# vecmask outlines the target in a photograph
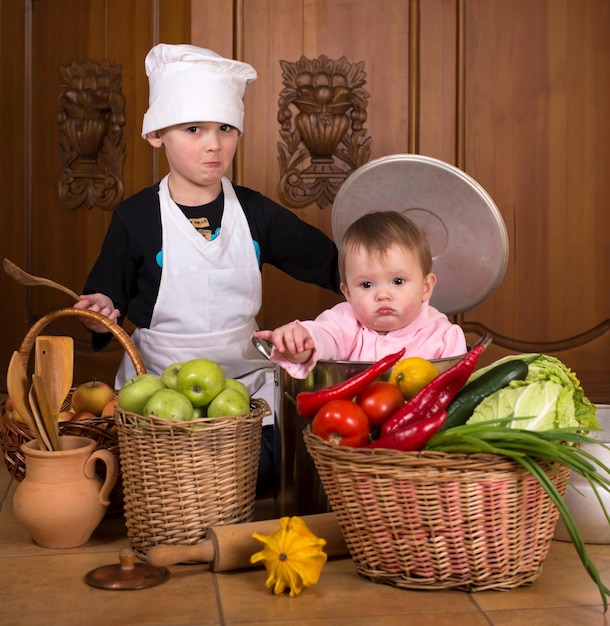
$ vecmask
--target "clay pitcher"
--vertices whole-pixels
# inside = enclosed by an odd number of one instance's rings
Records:
[[[38,545],[49,548],[72,548],[86,543],[104,516],[110,502],[109,495],[118,477],[118,462],[110,451],[102,449],[94,451],[96,443],[93,439],[80,436],[60,436],[60,451],[41,451],[36,440],[29,441],[21,446],[25,459],[26,476],[16,489],[13,502],[16,517]],[[95,473],[98,458],[106,464],[106,476],[104,481]]]

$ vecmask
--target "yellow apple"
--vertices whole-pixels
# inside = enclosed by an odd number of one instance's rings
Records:
[[[80,385],[74,390],[71,401],[71,410],[75,413],[88,412],[92,413],[96,416],[101,416],[103,409],[114,397],[114,390],[108,384],[98,380],[94,380]]]

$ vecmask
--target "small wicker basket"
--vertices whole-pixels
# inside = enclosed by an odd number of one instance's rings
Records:
[[[146,369],[140,356],[128,333],[118,325],[99,313],[81,309],[65,308],[50,313],[40,318],[28,331],[22,341],[18,351],[26,371],[36,339],[47,326],[60,317],[75,317],[97,321],[108,329],[119,342],[132,361],[137,374],[145,373]],[[35,435],[27,425],[11,418],[6,409],[6,400],[0,407],[0,443],[5,463],[11,475],[18,481],[22,481],[26,473],[25,458],[21,449],[22,444],[34,439]],[[119,451],[117,431],[113,417],[100,417],[85,420],[64,422],[59,424],[60,435],[72,435],[88,437],[97,442],[97,448],[109,449],[119,460]],[[120,477],[110,495],[111,503],[107,511],[107,516],[121,515],[123,506],[121,481]],[[61,410],[68,410],[73,390],[72,388]],[[100,463],[100,469],[103,474],[104,466]]]
[[[538,578],[552,539],[559,512],[534,477],[517,463],[504,456],[487,454],[454,454],[426,451],[412,453],[378,449],[357,449],[334,445],[313,434],[309,426],[304,431],[305,444],[314,461],[322,483],[338,520],[358,573],[375,582],[410,589],[506,590],[530,583]],[[565,494],[569,471],[559,464],[543,468],[561,494]]]
[[[213,525],[223,525],[249,521],[253,518],[263,418],[272,412],[264,400],[252,399],[250,413],[241,416],[218,418],[201,418],[186,422],[166,420],[152,416],[145,417],[118,409],[115,415],[118,427],[127,534],[132,547],[138,556],[144,559],[149,548],[156,545],[191,545],[204,539],[208,528]]]

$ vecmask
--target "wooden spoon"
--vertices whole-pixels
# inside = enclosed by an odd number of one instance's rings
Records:
[[[28,399],[30,410],[37,428],[37,437],[40,449],[46,451],[52,451],[53,447],[50,440],[43,421],[38,404],[33,383],[28,392]]]
[[[41,430],[45,431],[48,437],[50,444],[50,450],[57,451],[60,449],[58,428],[58,412],[54,415],[51,408],[43,379],[35,373],[32,377],[33,384],[32,386],[38,411],[43,423]],[[29,401],[32,402],[31,396]]]
[[[74,350],[74,341],[72,337],[66,336],[50,336],[42,335],[35,338],[35,359],[34,372],[42,378],[53,418],[56,419],[72,386],[73,380]]]
[[[15,351],[11,357],[7,371],[7,390],[17,412],[28,427],[32,430],[40,444],[41,449],[46,449],[44,442],[37,426],[34,420],[29,402],[28,393],[30,385],[25,368],[18,352]]]
[[[3,268],[6,273],[18,283],[29,286],[45,286],[57,289],[71,296],[76,301],[80,301],[80,296],[73,291],[73,290],[54,281],[46,278],[34,276],[26,272],[6,258],[3,258]]]

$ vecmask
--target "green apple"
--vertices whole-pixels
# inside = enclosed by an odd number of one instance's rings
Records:
[[[200,407],[208,405],[225,387],[226,377],[222,367],[217,363],[211,360],[203,358],[196,358],[188,361],[184,363],[177,375],[177,390],[188,398],[194,407]]]
[[[172,364],[165,369],[161,375],[161,380],[167,388],[177,390],[177,375],[184,363],[182,362],[177,362]]]
[[[124,383],[118,393],[118,401],[119,405],[123,410],[141,415],[143,414],[144,407],[149,398],[157,391],[165,388],[165,386],[159,377],[152,374],[144,373],[135,376]]]
[[[149,416],[153,415],[161,418],[185,421],[191,420],[193,416],[193,407],[188,398],[176,390],[165,388],[155,392],[148,400],[144,408],[143,416]]]
[[[198,419],[206,417],[207,413],[206,412],[206,407],[193,407],[193,415],[192,419]]]
[[[245,398],[249,401],[250,399],[250,395],[247,386],[242,382],[232,378],[227,378],[225,384],[225,388],[231,388],[236,390],[243,394]]]
[[[212,400],[207,409],[207,417],[219,417],[243,415],[250,411],[250,404],[249,399],[245,398],[242,392],[236,390],[231,388],[225,388]]]

